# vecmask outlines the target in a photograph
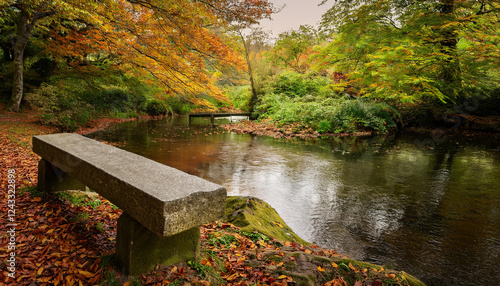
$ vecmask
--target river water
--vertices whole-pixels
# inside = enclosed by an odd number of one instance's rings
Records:
[[[293,230],[301,237],[320,246],[330,248],[353,258],[384,265],[413,274],[429,285],[496,285],[500,283],[500,161],[499,134],[469,136],[438,133],[426,135],[405,134],[359,138],[337,138],[309,141],[290,141],[230,133],[206,127],[209,121],[198,119],[192,127],[187,126],[186,116],[171,119],[120,123],[89,136],[118,144],[122,148],[224,186],[230,195],[254,196],[264,200],[273,206]]]

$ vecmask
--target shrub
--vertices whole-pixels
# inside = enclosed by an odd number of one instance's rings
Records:
[[[327,133],[354,132],[370,130],[381,132],[387,132],[396,128],[396,118],[399,116],[396,110],[385,103],[381,103],[360,99],[338,98],[337,99],[331,98],[313,101],[303,101],[299,99],[291,100],[284,100],[278,96],[273,96],[267,95],[264,101],[267,106],[259,108],[266,109],[265,115],[260,118],[269,117],[279,124],[303,123],[311,127],[320,133]]]
[[[381,132],[386,132],[397,127],[396,126],[395,119],[398,115],[396,110],[385,103],[380,103],[362,100],[363,99],[356,99],[352,100],[348,100],[344,101],[334,119],[332,125],[335,126],[334,133],[343,132],[355,132],[359,130],[371,130]]]
[[[225,88],[225,90],[226,94],[233,104],[233,107],[244,111],[248,111],[249,109],[249,104],[251,96],[251,89],[249,85],[245,85],[241,86],[229,86]]]
[[[162,115],[166,115],[168,112],[167,108],[164,103],[156,99],[152,99],[154,100],[150,100],[147,104],[146,109],[147,114],[154,116]]]
[[[107,114],[112,113],[129,113],[133,111],[141,111],[145,109],[146,97],[141,94],[136,94],[128,90],[128,87],[112,86],[104,86],[106,87],[96,88],[87,87],[85,91],[80,94],[79,98],[84,101],[93,106],[101,113]]]
[[[303,97],[307,95],[313,95],[317,97],[322,97],[333,96],[336,94],[328,88],[332,82],[328,77],[316,75],[312,73],[305,75],[294,72],[284,72],[278,76],[275,82],[271,83],[272,92],[279,94],[284,94],[290,98]]]
[[[68,92],[64,89],[51,85],[43,84],[42,86],[33,92],[26,95],[26,100],[33,106],[37,108],[41,111],[41,122],[46,125],[50,125],[55,126],[62,131],[75,131],[78,127],[86,124],[92,118],[95,113],[95,111],[93,107],[87,103],[80,100],[75,96],[73,92]]]
[[[190,112],[193,108],[191,103],[186,101],[181,98],[177,96],[173,96],[164,101],[166,102],[165,103],[168,108],[170,113],[182,114],[186,114]]]

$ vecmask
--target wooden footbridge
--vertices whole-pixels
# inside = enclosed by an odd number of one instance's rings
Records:
[[[193,114],[189,114],[189,125],[191,125],[191,121],[193,117],[210,117],[211,121],[211,126],[214,126],[215,117],[230,117],[232,120],[232,116],[243,116],[250,117],[251,115],[251,113],[191,113]]]

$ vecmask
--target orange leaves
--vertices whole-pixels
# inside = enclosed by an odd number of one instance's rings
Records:
[[[166,91],[174,92],[188,100],[201,104],[210,105],[201,95],[208,95],[220,101],[228,100],[216,86],[211,73],[229,68],[239,69],[246,67],[243,58],[231,47],[230,38],[220,32],[228,22],[250,22],[269,16],[269,12],[274,10],[271,3],[266,0],[255,1],[251,0],[197,1],[114,1],[104,0],[96,4],[90,2],[84,5],[77,1],[68,3],[72,13],[64,13],[64,19],[71,23],[56,23],[57,31],[52,33],[47,51],[58,58],[63,58],[75,68],[88,69],[93,66],[87,63],[97,61],[101,58],[108,58],[107,62],[122,70],[164,87]],[[72,23],[73,19],[82,19],[84,21]],[[226,23],[220,19],[231,19]]]
[[[29,285],[33,282],[42,285],[97,285],[102,279],[102,270],[99,265],[100,257],[114,250],[114,244],[106,239],[115,235],[113,231],[103,233],[96,231],[92,231],[93,225],[89,226],[90,232],[81,231],[86,228],[83,222],[76,222],[75,218],[80,211],[62,203],[53,196],[32,197],[30,193],[26,192],[22,196],[17,192],[16,205],[16,220],[18,224],[16,236],[16,277],[14,281],[0,272],[0,284],[14,285]],[[1,144],[0,161],[4,162],[9,161],[8,166],[2,165],[2,175],[5,167],[16,169],[17,178],[21,181],[25,178],[33,178],[29,185],[36,185],[38,157],[31,155],[30,146],[15,143],[11,138],[27,139],[20,141],[29,143],[32,135],[46,133],[41,127],[30,123],[28,114],[22,113],[27,119],[13,123],[0,120],[0,132]],[[84,211],[91,214],[105,224],[116,224],[116,219],[113,214],[114,211],[108,204],[108,209],[94,210],[90,208]],[[6,195],[5,180],[6,176],[1,176],[0,181],[0,192]],[[0,252],[0,260],[5,260],[9,252]],[[0,208],[6,209],[7,200],[0,200]],[[0,224],[6,225],[7,216],[0,216]],[[19,184],[18,189],[27,186]],[[35,188],[29,189],[35,194]],[[7,137],[7,132],[13,133]]]
[[[345,282],[343,278],[339,278],[341,279],[335,279],[324,284],[322,285],[325,286],[347,286],[347,283]]]

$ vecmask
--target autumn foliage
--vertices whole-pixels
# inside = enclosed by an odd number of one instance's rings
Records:
[[[244,69],[246,65],[225,34],[229,25],[235,22],[246,23],[253,23],[265,17],[269,17],[274,11],[272,4],[266,0],[257,0],[153,1],[124,0],[116,1],[105,0],[97,2],[76,0],[62,1],[26,1],[22,2],[3,0],[0,3],[0,11],[12,16],[16,13],[24,17],[16,23],[17,27],[26,26],[17,32],[17,38],[27,39],[36,33],[47,41],[45,46],[47,54],[76,68],[84,69],[99,68],[95,64],[105,62],[125,72],[139,76],[146,82],[163,85],[166,92],[178,95],[194,103],[207,104],[201,97],[212,97],[218,100],[227,100],[214,84],[216,73],[229,68]],[[25,46],[19,46],[15,55],[24,53]],[[16,83],[22,85],[22,76]]]

